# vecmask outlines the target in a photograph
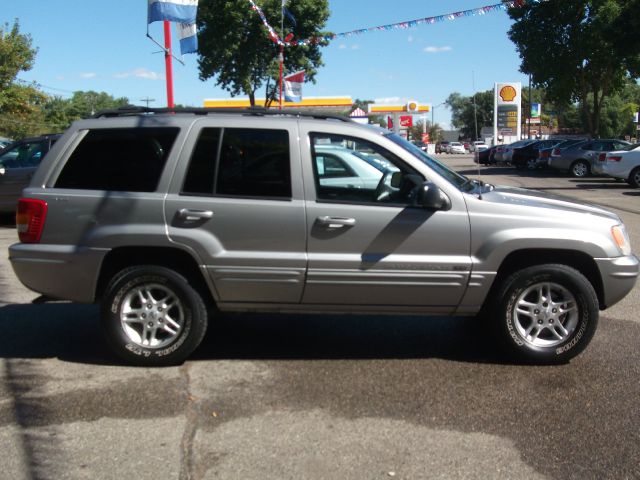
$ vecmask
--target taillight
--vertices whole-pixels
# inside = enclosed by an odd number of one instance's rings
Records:
[[[606,159],[606,153],[600,153],[598,157],[598,161],[600,162],[604,162]]]
[[[551,153],[549,150],[539,151],[539,157],[542,158],[549,158]]]
[[[609,161],[618,162],[622,160],[622,157],[620,156],[609,156],[605,158],[607,159],[605,160]]]
[[[558,148],[557,148],[553,149],[553,150],[551,155],[554,156],[559,156],[561,152],[562,151]]]
[[[44,226],[47,212],[47,203],[43,200],[28,198],[21,198],[18,203],[16,218],[16,225],[19,238],[22,243],[39,243]]]

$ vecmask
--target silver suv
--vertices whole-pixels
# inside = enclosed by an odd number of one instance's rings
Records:
[[[115,352],[129,362],[148,366],[181,363],[199,345],[216,311],[316,312],[477,316],[491,325],[502,347],[521,360],[538,363],[566,362],[585,348],[596,330],[599,312],[619,301],[633,288],[639,269],[638,258],[632,254],[626,229],[617,215],[602,208],[528,190],[489,185],[458,174],[397,135],[338,117],[297,112],[258,110],[228,112],[199,109],[176,111],[134,109],[107,112],[73,124],[43,161],[18,206],[17,221],[20,242],[9,247],[13,268],[23,284],[47,297],[82,302],[99,302],[106,336]]]

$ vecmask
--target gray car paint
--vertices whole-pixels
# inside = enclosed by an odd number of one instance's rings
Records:
[[[601,208],[522,189],[480,187],[465,193],[399,145],[385,138],[380,131],[352,123],[291,117],[268,118],[210,114],[206,116],[178,115],[85,120],[74,124],[47,156],[23,195],[48,201],[49,212],[40,244],[12,244],[9,254],[14,269],[24,285],[46,295],[83,302],[95,302],[99,274],[104,257],[114,248],[130,246],[155,246],[178,249],[193,257],[203,273],[220,310],[390,312],[459,314],[472,315],[480,310],[501,264],[509,254],[524,249],[549,249],[581,252],[596,260],[603,281],[605,306],[610,306],[631,290],[638,274],[638,258],[622,254],[611,238],[611,226],[623,224],[618,216]],[[179,194],[186,167],[201,127],[216,126],[286,129],[289,133],[291,156],[292,199],[283,200],[185,196]],[[323,202],[316,198],[309,134],[313,132],[332,133],[365,139],[391,152],[439,188],[451,204],[449,209],[434,211],[415,206],[403,206]],[[88,128],[140,127],[178,126],[180,130],[155,193],[119,193],[51,188],[64,163]],[[321,222],[326,217],[340,220],[335,224]]]

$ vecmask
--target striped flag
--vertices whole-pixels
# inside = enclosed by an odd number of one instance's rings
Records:
[[[167,21],[184,23],[189,24],[194,24],[196,19],[198,0],[148,0],[148,23],[159,21]]]
[[[188,24],[182,23],[178,23],[177,26],[180,45],[181,54],[183,55],[191,53],[197,53],[198,48],[196,23]]]
[[[284,91],[285,101],[290,102],[300,102],[302,99],[302,86],[304,82],[305,75],[305,71],[303,70],[291,74],[284,77]]]

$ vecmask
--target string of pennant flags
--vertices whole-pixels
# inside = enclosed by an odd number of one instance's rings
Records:
[[[515,8],[522,7],[528,4],[537,3],[545,0],[514,0],[496,4],[435,16],[422,18],[401,22],[355,30],[346,32],[315,37],[306,39],[286,41],[281,38],[273,27],[269,23],[262,9],[252,0],[248,0],[251,5],[251,9],[257,13],[268,33],[269,39],[280,46],[303,46],[313,44],[317,44],[324,41],[329,41],[334,39],[354,36],[372,32],[414,28],[421,25],[426,25],[455,20],[464,17],[477,16],[499,11],[505,11],[511,8]]]

